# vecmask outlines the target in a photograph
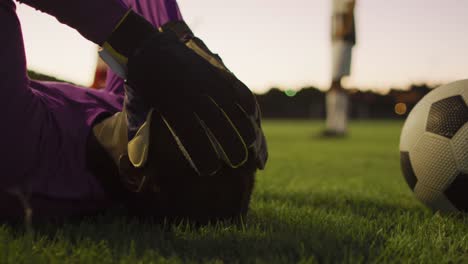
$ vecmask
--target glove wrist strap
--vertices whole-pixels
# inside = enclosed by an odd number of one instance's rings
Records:
[[[102,49],[98,52],[101,57],[116,74],[125,79],[127,72],[127,66],[128,58],[132,56],[143,44],[146,39],[157,31],[151,23],[144,18],[133,11],[129,10],[118,24],[110,36],[102,46]]]

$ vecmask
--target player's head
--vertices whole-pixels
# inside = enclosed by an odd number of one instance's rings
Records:
[[[141,190],[131,193],[127,201],[127,207],[131,215],[147,217],[154,217],[158,219],[179,220],[188,220],[192,222],[203,224],[218,220],[236,220],[244,218],[249,208],[250,200],[253,189],[256,169],[255,163],[250,162],[241,168],[235,169],[225,167],[213,176],[199,176],[192,169],[181,164],[179,160],[166,160],[167,166],[156,171]]]

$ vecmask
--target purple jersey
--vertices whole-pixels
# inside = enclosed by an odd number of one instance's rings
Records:
[[[29,81],[26,75],[26,64],[21,29],[15,11],[15,6],[12,0],[0,0],[0,32],[6,35],[0,46],[0,89],[3,101],[0,107],[3,118],[0,136],[3,141],[0,151],[0,208],[4,213],[8,208],[7,199],[2,199],[5,190],[18,186],[27,192],[36,214],[42,215],[52,212],[57,215],[70,215],[90,212],[104,208],[111,203],[92,173],[86,167],[86,141],[98,116],[110,115],[121,110],[124,96],[123,81],[110,72],[105,90],[98,91],[61,83]],[[98,44],[102,44],[125,12],[130,7],[144,16],[157,27],[171,20],[182,20],[176,0],[129,0],[122,2],[118,0],[77,0],[73,1],[51,0],[20,1],[55,16],[58,20],[75,28],[85,37]]]

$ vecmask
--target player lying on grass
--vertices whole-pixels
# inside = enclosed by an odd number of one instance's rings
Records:
[[[76,29],[81,35],[104,48],[100,54],[113,70],[108,76],[107,87],[102,91],[80,88],[69,84],[33,81],[28,79],[21,29],[15,11],[13,0],[0,0],[0,26],[3,37],[0,49],[0,87],[3,99],[0,108],[4,118],[0,134],[3,141],[0,151],[0,217],[6,220],[22,219],[24,208],[31,208],[34,220],[93,214],[115,205],[124,204],[133,215],[187,218],[201,222],[216,219],[230,219],[245,215],[248,209],[256,169],[264,167],[267,157],[266,144],[260,124],[260,112],[254,96],[224,65],[218,56],[211,53],[201,40],[195,37],[183,21],[175,0],[69,0],[28,0],[20,1],[56,17],[60,21]]]

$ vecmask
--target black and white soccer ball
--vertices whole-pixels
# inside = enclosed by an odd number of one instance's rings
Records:
[[[401,167],[405,178],[409,186],[414,192],[417,199],[435,211],[447,213],[460,211],[468,214],[468,100],[468,80],[462,80],[436,88],[423,98],[414,108],[409,115],[404,125],[400,140]]]

